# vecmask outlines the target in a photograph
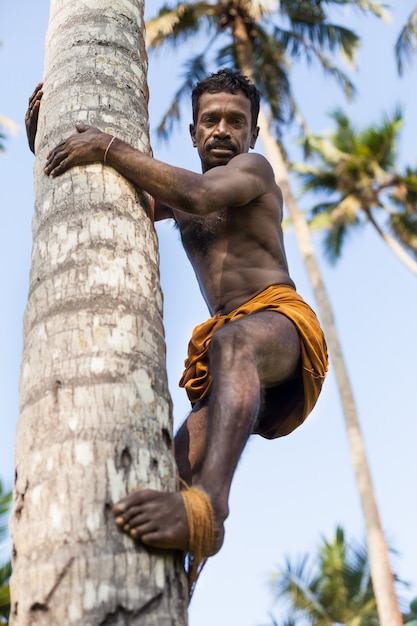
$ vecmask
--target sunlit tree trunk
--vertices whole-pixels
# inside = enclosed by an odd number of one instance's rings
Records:
[[[111,507],[122,495],[140,486],[175,491],[177,479],[172,447],[171,406],[167,384],[157,243],[150,215],[149,198],[139,193],[113,170],[100,164],[74,168],[58,179],[47,178],[42,169],[49,150],[74,131],[74,124],[78,119],[115,134],[143,151],[149,151],[146,77],[147,61],[143,37],[143,1],[133,0],[52,0],[45,58],[44,97],[41,106],[36,150],[34,236],[29,296],[24,322],[24,348],[21,372],[21,409],[17,432],[15,502],[12,516],[13,570],[11,589],[11,625],[118,625],[169,626],[186,624],[186,583],[180,562],[170,553],[146,550],[116,529]]]
[[[314,294],[327,342],[341,402],[347,433],[349,448],[365,522],[371,576],[378,609],[380,626],[402,626],[402,621],[394,586],[394,580],[388,556],[388,549],[381,523],[365,448],[354,398],[336,327],[331,305],[315,255],[310,232],[306,220],[297,205],[289,185],[288,169],[276,142],[270,134],[265,116],[261,113],[260,120],[261,127],[260,136],[267,156],[273,166],[278,184],[280,185],[297,239],[298,244]]]
[[[417,275],[417,263],[404,249],[398,242],[397,240],[388,233],[383,231],[373,216],[372,212],[369,208],[365,210],[367,218],[373,226],[379,235],[399,261],[403,263],[405,267],[415,275]]]
[[[273,168],[277,182],[281,188],[294,230],[299,248],[313,291],[317,305],[339,391],[346,428],[350,452],[365,521],[371,576],[377,604],[380,626],[402,626],[403,622],[399,608],[394,586],[394,581],[389,560],[388,550],[379,515],[365,448],[353,394],[336,327],[331,305],[316,258],[308,225],[303,214],[298,207],[290,187],[288,167],[278,146],[270,131],[266,115],[261,109],[259,119],[260,137],[265,153]],[[237,18],[234,20],[233,34],[239,66],[242,72],[251,78],[253,74],[251,67],[252,47],[243,21]]]

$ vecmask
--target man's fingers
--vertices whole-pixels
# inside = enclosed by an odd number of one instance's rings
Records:
[[[35,102],[40,100],[43,95],[42,87],[43,83],[39,83],[35,89],[35,90],[29,98],[29,106],[33,106]]]
[[[86,131],[90,128],[90,126],[85,124],[82,122],[76,122],[75,125],[76,128],[79,133],[82,133]]]
[[[64,142],[58,146],[48,155],[44,169],[44,172],[48,175],[56,176],[63,173],[68,167],[68,151],[64,149]]]
[[[68,151],[64,149],[66,148],[67,141],[63,141],[54,148],[47,156],[46,164],[48,165],[50,161],[60,156],[61,160],[67,156],[68,156]]]
[[[57,163],[54,159],[49,165],[45,166],[44,171],[46,174],[53,177],[58,176],[64,173],[68,168],[67,163],[67,159],[63,159],[62,161],[57,160]]]

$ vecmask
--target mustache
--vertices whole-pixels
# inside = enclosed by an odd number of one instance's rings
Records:
[[[207,149],[210,150],[218,148],[222,149],[223,148],[229,149],[233,151],[234,152],[236,152],[236,149],[234,145],[228,138],[221,140],[217,139],[212,141],[207,144]]]

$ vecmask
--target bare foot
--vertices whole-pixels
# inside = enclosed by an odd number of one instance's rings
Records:
[[[115,521],[119,528],[128,534],[134,539],[140,540],[145,544],[152,547],[163,549],[169,549],[186,551],[188,549],[189,537],[188,523],[181,493],[175,492],[166,493],[147,489],[131,493],[113,506],[113,512],[115,516]],[[216,539],[212,554],[217,553],[223,543],[224,533],[223,520],[217,520],[215,512]]]

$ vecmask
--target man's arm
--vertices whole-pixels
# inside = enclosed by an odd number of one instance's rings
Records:
[[[163,204],[157,199],[154,202],[154,221],[159,221],[172,218],[175,219],[173,212],[171,208]]]
[[[49,155],[44,170],[47,175],[56,176],[61,175],[71,167],[96,162],[103,162],[106,154],[106,162],[136,186],[145,190],[162,204],[173,209],[196,215],[206,215],[228,206],[243,206],[269,189],[273,181],[272,169],[264,158],[255,154],[242,154],[235,157],[226,165],[216,167],[203,174],[199,174],[161,162],[135,149],[128,144],[95,128],[81,123],[76,123],[78,134],[73,135],[58,145]]]

